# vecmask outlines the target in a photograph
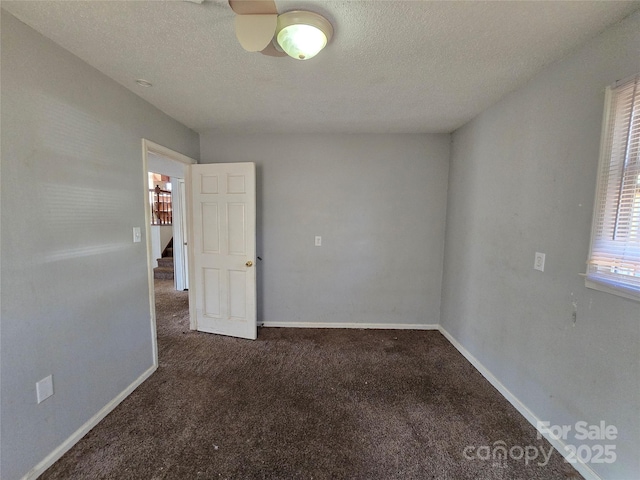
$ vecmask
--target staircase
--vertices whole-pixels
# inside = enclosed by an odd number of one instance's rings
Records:
[[[170,280],[174,278],[173,247],[173,239],[171,239],[167,246],[162,253],[162,258],[157,258],[158,267],[154,268],[154,279],[163,279]]]

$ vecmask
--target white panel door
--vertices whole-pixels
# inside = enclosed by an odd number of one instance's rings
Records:
[[[191,325],[200,331],[250,339],[257,339],[256,282],[255,261],[255,163],[234,163],[230,164],[205,164],[191,165],[191,219],[193,235],[189,247],[193,282],[190,286]]]

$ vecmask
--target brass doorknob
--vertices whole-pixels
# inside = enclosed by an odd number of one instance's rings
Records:
[[[245,265],[248,267],[251,267],[253,264],[253,262],[249,260],[250,261],[247,261]]]

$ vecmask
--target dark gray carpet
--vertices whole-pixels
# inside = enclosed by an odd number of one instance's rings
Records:
[[[173,291],[170,281],[156,280],[160,369],[45,473],[43,479],[437,479],[560,479],[581,477],[554,451],[546,466],[542,456],[526,465],[525,459],[465,459],[465,447],[492,447],[500,440],[509,448],[531,446],[549,453],[549,443],[537,439],[535,429],[468,363],[438,331],[407,331],[288,329],[260,329],[258,340],[254,342],[188,331],[187,293]]]

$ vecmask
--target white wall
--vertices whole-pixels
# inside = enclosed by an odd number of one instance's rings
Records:
[[[172,119],[3,11],[2,16],[1,89],[2,151],[1,312],[2,318],[0,348],[2,425],[0,478],[14,480],[22,477],[153,365],[153,357],[145,241],[132,244],[132,227],[139,225],[144,233],[144,205],[148,200],[143,171],[141,138],[146,138],[195,158],[199,156],[198,135]],[[51,373],[54,379],[54,396],[37,405],[35,383]]]
[[[157,259],[161,258],[162,253],[173,236],[173,226],[169,225],[151,225],[150,228],[151,246],[152,258],[154,263],[153,267],[157,267]]]
[[[442,321],[444,328],[468,350],[541,420],[574,426],[580,419],[596,425],[603,420],[618,427],[620,434],[615,442],[618,459],[615,464],[591,464],[592,468],[605,479],[636,479],[640,470],[640,303],[584,288],[584,279],[577,274],[585,271],[595,187],[605,86],[640,71],[640,13],[607,31],[574,54],[546,69],[531,81],[453,134],[448,205]],[[545,273],[532,270],[535,251],[547,253]],[[577,303],[577,322],[572,321],[573,302]],[[568,443],[581,444],[571,436]]]
[[[147,156],[148,168],[148,172],[157,173],[171,177],[173,182],[173,178],[185,178],[188,167],[187,165],[175,161],[159,155],[152,152],[148,152]]]
[[[341,324],[439,324],[439,314],[449,147],[449,135],[236,135],[201,134],[202,163],[251,161],[257,163],[258,254],[264,261],[257,261],[258,277],[259,321],[268,323]],[[322,247],[314,247],[315,235],[322,235]]]
[[[160,232],[160,256],[164,250],[167,246],[172,238],[173,234],[173,226],[159,226],[154,228],[159,228]],[[161,257],[156,257],[159,258]]]

